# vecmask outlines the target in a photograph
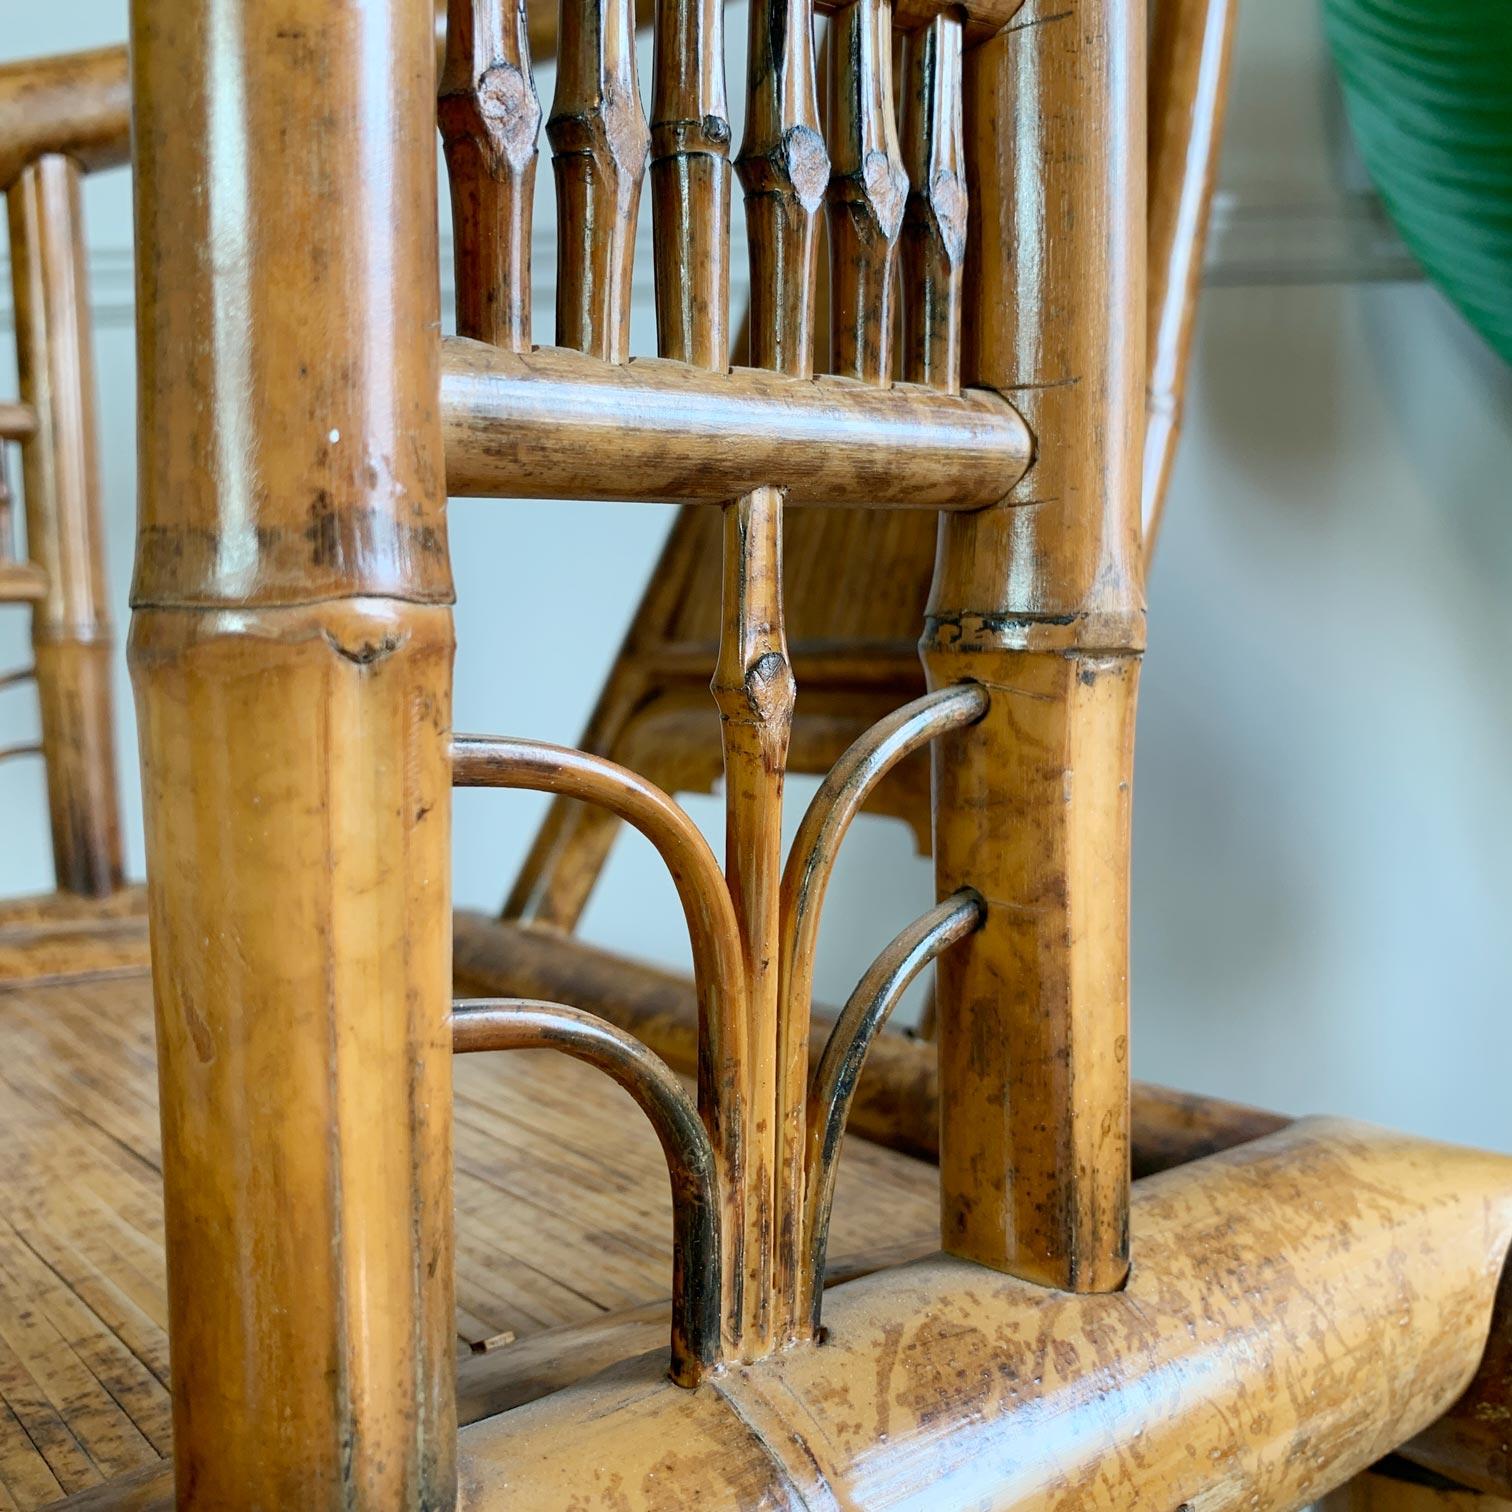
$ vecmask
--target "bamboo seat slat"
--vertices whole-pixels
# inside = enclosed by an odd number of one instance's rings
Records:
[[[134,935],[139,960],[116,976],[84,978],[0,979],[0,1326],[0,1512],[36,1508],[153,1463],[171,1453],[159,1135],[150,985],[142,962],[143,922],[128,914],[98,921],[92,933],[117,942]],[[502,1334],[521,1340],[665,1298],[670,1282],[671,1209],[664,1162],[652,1134],[628,1098],[591,1069],[546,1051],[465,1057],[456,1063],[457,1357]],[[858,1143],[849,1148],[842,1171],[836,1252],[869,1250],[904,1240],[930,1247],[937,1198],[934,1172],[909,1158]],[[88,923],[61,903],[14,908],[0,924],[15,963],[25,934],[88,940]],[[494,1346],[489,1357],[507,1360],[508,1343]]]

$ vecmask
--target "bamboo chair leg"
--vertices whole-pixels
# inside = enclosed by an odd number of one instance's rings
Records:
[[[439,415],[438,279],[435,205],[434,48],[430,7],[399,0],[314,5],[278,0],[242,7],[136,0],[132,10],[142,491],[131,653],[141,732],[162,1122],[175,1466],[179,1507],[451,1508],[457,1499],[450,1137],[450,683],[453,646]]]
[[[1143,298],[1143,7],[1129,0],[1100,0],[1068,10],[1047,0],[1028,0],[1008,30],[968,54],[965,127],[972,154],[968,306],[978,313],[966,332],[965,377],[1007,392],[1024,410],[1038,441],[1037,461],[1007,505],[945,521],[923,647],[932,686],[974,678],[993,695],[984,719],[934,746],[937,890],[942,899],[972,885],[988,899],[984,927],[937,966],[943,1244],[955,1254],[1052,1286],[1087,1292],[1118,1288],[1128,1265],[1129,1113],[1127,989],[1130,781],[1143,609],[1138,547]],[[1045,183],[1041,217],[1012,216],[1016,184]]]
[[[36,428],[22,443],[29,556],[47,575],[47,593],[33,614],[33,646],[46,766],[55,869],[59,890],[103,898],[123,882],[111,691],[114,642],[108,615],[101,520],[93,348],[83,251],[79,167],[68,157],[48,155],[24,170],[8,195],[20,392],[36,414]]]

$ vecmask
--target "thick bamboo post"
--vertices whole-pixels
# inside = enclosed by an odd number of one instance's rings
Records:
[[[940,898],[973,886],[988,900],[985,925],[938,966],[943,1243],[954,1253],[1047,1285],[1086,1292],[1117,1288],[1128,1266],[1129,1104],[1127,1044],[1128,862],[1133,723],[1144,614],[1138,546],[1143,302],[1143,5],[1134,0],[1029,0],[1006,33],[968,54],[966,100],[971,214],[964,377],[1000,389],[1021,407],[1037,439],[1037,459],[1007,506],[945,520],[923,651],[932,685],[973,678],[992,692],[986,717],[934,746],[936,871]]]
[[[32,630],[56,876],[60,890],[93,896],[107,895],[123,882],[111,694],[113,637],[108,614],[101,521],[94,364],[82,235],[80,170],[70,158],[53,154],[24,169],[8,194],[20,393],[35,415],[35,427],[22,443],[29,557],[47,577],[47,592],[33,612]]]
[[[141,497],[131,656],[141,731],[163,1134],[175,1465],[180,1507],[451,1508],[456,1499],[450,1155],[450,575],[445,541],[440,427],[432,9],[413,0],[133,0]]]

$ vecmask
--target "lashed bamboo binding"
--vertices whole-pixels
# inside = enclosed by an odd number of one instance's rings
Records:
[[[562,215],[556,352],[530,348],[527,197],[538,123],[523,13],[488,0],[455,0],[440,111],[455,190],[461,338],[435,346],[436,241],[428,228],[435,39],[425,6],[269,0],[216,52],[204,7],[138,0],[134,17],[144,480],[132,655],[143,731],[170,1258],[176,1494],[184,1506],[525,1505],[888,1505],[1297,1507],[1395,1447],[1498,1490],[1496,1453],[1442,1415],[1477,1370],[1512,1229],[1509,1163],[1329,1121],[1305,1121],[1131,1191],[1126,974],[1128,790],[1142,614],[1142,14],[1137,4],[897,6],[906,82],[896,89],[886,3],[858,0],[834,19],[827,143],[818,130],[816,53],[803,0],[753,3],[748,134],[733,162],[751,203],[752,369],[727,368],[729,155],[715,9],[662,6],[650,125],[635,99],[631,11],[611,0],[566,16],[551,133]],[[723,630],[713,692],[725,735],[726,869],[664,790],[600,756],[449,730],[451,620],[441,484],[485,493],[694,499],[723,518]],[[668,1157],[676,1231],[669,1348],[591,1380],[560,1367],[553,1393],[496,1385],[493,1405],[527,1404],[453,1432],[447,1051],[560,1049],[613,1075],[646,1111]],[[551,993],[453,1005],[448,977],[448,793],[456,785],[529,788],[596,804],[650,836],[676,879],[694,948],[696,1103],[645,1044]],[[787,496],[942,513],[941,549],[924,641],[930,690],[862,734],[827,777],[783,866],[780,823],[796,671],[784,631],[780,523]],[[927,962],[938,961],[942,1254],[856,1280],[821,1305],[829,1206],[845,1120],[897,992]],[[940,901],[882,952],[810,1061],[812,954],[835,848],[881,780],[930,749]],[[629,362],[626,322],[634,217],[651,163],[661,359]],[[819,213],[830,209],[830,341],[842,379],[812,379]],[[249,344],[185,339],[223,319],[233,285],[251,313]],[[260,230],[228,264],[213,229],[253,206]],[[163,1505],[162,1477],[99,1492],[91,1505]],[[1202,1118],[1165,1107],[1179,1154],[1193,1154]],[[217,130],[232,99],[247,104],[235,142]],[[1495,1363],[1473,1383],[1480,1404],[1499,1401]]]

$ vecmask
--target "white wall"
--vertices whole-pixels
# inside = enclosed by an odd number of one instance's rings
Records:
[[[1502,1087],[1512,1048],[1509,900],[1512,606],[1512,379],[1425,284],[1211,288],[1199,323],[1188,426],[1153,582],[1136,788],[1135,1063],[1138,1074],[1294,1110],[1328,1109],[1512,1150],[1512,1113]],[[458,593],[457,727],[574,739],[671,520],[664,508],[459,501],[451,518]],[[1311,0],[1248,1],[1241,30],[1225,191],[1263,214],[1238,218],[1234,238],[1299,205],[1332,214],[1325,79]],[[98,303],[111,576],[119,625],[125,626],[133,493],[128,187],[119,173],[91,184],[87,204]],[[930,898],[930,876],[899,825],[864,820],[848,843],[827,924],[818,987],[831,1002],[843,996],[872,953]],[[619,844],[584,925],[590,938],[668,962],[685,956],[676,901],[646,846],[629,835]],[[485,908],[498,902],[544,804],[527,795],[458,795],[457,897]],[[12,763],[0,771],[0,893],[43,889],[50,883],[39,773]],[[13,56],[92,45],[124,35],[124,0],[77,0],[8,19],[4,47]],[[120,697],[130,867],[142,871],[129,698],[122,670]],[[0,745],[32,729],[29,693],[0,693]],[[0,617],[0,669],[26,661],[24,615]],[[689,807],[718,844],[718,799],[689,798]],[[542,161],[540,215],[549,227],[550,170]],[[549,291],[540,291],[538,338],[550,336]],[[638,351],[651,349],[645,301],[634,333]],[[793,782],[793,819],[814,784]]]

